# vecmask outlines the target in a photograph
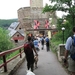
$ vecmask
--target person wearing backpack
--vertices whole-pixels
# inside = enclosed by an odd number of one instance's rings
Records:
[[[50,41],[48,37],[48,34],[47,37],[45,39],[47,51],[51,50],[50,49]]]
[[[31,38],[32,37],[28,36],[28,43],[27,41],[24,45],[24,50],[27,62],[27,67],[29,71],[30,67],[32,72],[33,72],[34,66],[34,51],[37,57],[38,55],[35,48]]]
[[[65,50],[66,48],[65,53],[64,63],[66,66],[68,62],[68,69],[71,73],[71,75],[75,75],[75,28],[74,26],[72,30],[73,30],[73,33],[74,35],[69,37],[68,38],[65,45]]]

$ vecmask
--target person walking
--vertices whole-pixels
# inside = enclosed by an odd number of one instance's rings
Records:
[[[74,54],[74,57],[75,57],[75,53],[74,52],[75,52],[75,50],[74,49],[72,50],[73,47],[72,46],[73,45],[73,38],[74,38],[74,40],[75,40],[75,27],[73,27],[72,31],[73,31],[73,36],[68,37],[67,41],[66,41],[65,48],[66,50],[65,50],[65,58],[64,58],[64,64],[67,65],[68,62],[68,69],[71,72],[71,75],[75,75],[75,60],[72,59],[72,55],[71,55],[72,52]],[[72,37],[74,37],[72,38]],[[74,42],[75,43],[75,41]],[[74,51],[74,52],[73,52]]]
[[[46,48],[48,52],[50,49],[50,39],[48,38],[48,34],[45,39],[46,44]]]
[[[29,71],[30,67],[32,72],[33,72],[34,66],[34,51],[37,57],[38,55],[34,46],[33,41],[32,43],[32,39],[29,35],[28,37],[28,43],[27,41],[24,45],[24,50],[26,57],[27,63],[27,67]]]
[[[42,51],[44,48],[44,37],[42,35],[41,39]]]
[[[39,51],[39,42],[37,38],[35,38],[33,42],[37,52]]]

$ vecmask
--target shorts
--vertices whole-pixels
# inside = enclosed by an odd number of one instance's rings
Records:
[[[68,63],[68,70],[72,72],[75,72],[75,61],[70,57],[69,56]]]

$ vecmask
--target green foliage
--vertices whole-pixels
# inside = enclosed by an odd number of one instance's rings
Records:
[[[13,43],[10,41],[10,37],[8,36],[8,32],[4,29],[0,28],[0,52],[10,49],[13,47]]]
[[[49,6],[46,4],[46,6],[44,7],[44,9],[48,9],[47,11],[44,11],[44,12],[52,11],[52,10],[56,11],[57,9],[58,11],[64,11],[64,12],[67,12],[70,13],[72,12],[75,13],[75,11],[73,11],[74,10],[75,6],[73,5],[72,0],[50,0],[51,1],[51,3],[55,3],[53,5],[50,5]],[[49,9],[48,9],[49,8]]]
[[[16,51],[12,53],[7,55],[6,60],[7,60],[13,57],[18,54],[19,54],[19,51]],[[3,62],[3,59],[1,57],[0,59],[0,64],[4,63]]]
[[[66,15],[68,16],[64,16],[60,19],[57,19],[57,30],[58,30],[57,34],[53,36],[53,39],[57,41],[61,41],[62,39],[62,32],[61,28],[64,27],[65,27],[64,35],[65,39],[66,42],[66,40],[69,36],[73,35],[72,30],[73,26],[75,26],[75,6],[72,0],[50,0],[51,3],[55,3],[52,5],[48,5],[47,3],[43,10],[44,14],[46,12],[61,11],[69,13]],[[65,18],[66,22],[64,24],[63,22]]]
[[[73,27],[71,23],[71,19],[70,21],[65,20],[67,21],[64,23],[63,23],[62,19],[58,19],[57,24],[58,35],[63,34],[58,32],[61,32],[63,30],[60,28],[65,27],[64,36],[65,40],[66,42],[66,40],[69,36],[73,35],[72,31],[72,27]],[[59,37],[60,37],[60,36],[59,35]]]
[[[4,20],[0,19],[0,27],[5,28],[7,29],[10,25],[11,23],[19,21],[16,19],[12,19]]]
[[[46,4],[45,8],[43,9],[43,13],[48,12],[53,12],[57,9],[55,5],[53,8],[53,6]]]
[[[66,42],[67,38],[72,35],[73,35],[72,31],[72,27],[73,27],[71,24],[72,19],[71,21],[70,18],[69,19],[70,21],[65,20],[67,21],[64,23],[63,24],[63,19],[58,19],[57,22],[57,28],[58,32],[52,37],[52,39],[54,42],[57,41],[56,44],[58,44],[62,42],[63,42],[63,34],[62,27],[65,27],[64,34],[64,42]]]
[[[71,18],[73,18],[75,14],[74,15],[75,11],[75,7],[74,3],[71,3],[74,1],[70,0],[50,0],[52,4],[53,3],[55,4],[51,5],[46,4],[46,5],[43,10],[44,14],[46,12],[59,11],[68,12],[69,15],[73,17]]]
[[[59,32],[59,30],[52,38],[54,41],[58,40],[56,41],[62,40],[62,31]]]
[[[16,51],[6,56],[8,57],[6,58],[7,60],[17,55],[18,53],[19,55],[19,50]]]

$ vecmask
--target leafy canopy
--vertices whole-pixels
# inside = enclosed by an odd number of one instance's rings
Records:
[[[10,37],[8,36],[8,32],[4,29],[0,28],[0,52],[10,49],[13,47],[13,43],[10,41]]]
[[[68,39],[67,38],[67,37],[72,35],[72,29],[75,24],[75,0],[48,0],[52,3],[50,5],[46,4],[43,10],[43,13],[47,12],[51,12],[60,11],[68,13],[67,15],[62,17],[61,19],[57,19],[57,26],[58,32],[55,38],[57,41],[57,39],[60,40],[62,39],[62,32],[61,28],[64,26],[65,27],[64,38]],[[63,24],[63,21],[65,18],[66,22],[66,23]],[[53,6],[52,4],[53,2]]]
[[[75,5],[73,1],[74,0],[50,0],[51,3],[55,3],[52,5],[48,5],[47,3],[43,10],[43,12],[47,12],[60,11],[67,12],[68,14],[73,15],[75,12]]]

